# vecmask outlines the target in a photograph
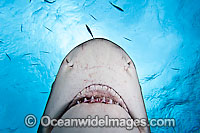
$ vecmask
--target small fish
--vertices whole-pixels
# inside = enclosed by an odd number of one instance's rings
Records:
[[[19,129],[17,128],[2,128],[4,129],[0,129],[0,132],[6,132],[13,133]]]
[[[51,32],[54,32],[52,30],[45,26],[44,27]]]
[[[32,15],[38,15],[39,12],[43,10],[43,7],[40,8],[32,13]]]
[[[35,65],[41,65],[37,63],[32,63],[34,64],[30,64],[34,66]]]
[[[86,27],[88,31],[92,37],[94,39],[93,35],[89,27],[86,25]]]
[[[27,56],[33,54],[31,53],[25,53],[27,54],[23,54],[22,57]]]
[[[51,52],[46,51],[39,51],[42,53],[46,53],[47,54]]]
[[[175,127],[172,127],[175,132],[176,132],[174,128]]]
[[[42,93],[49,93],[47,92],[39,92]]]
[[[2,43],[4,42],[0,40],[0,43]]]
[[[146,77],[145,76],[145,81],[150,81],[157,78],[157,77],[161,75],[157,73],[154,74]]]
[[[9,58],[10,62],[11,60],[10,56],[6,53],[5,52],[6,56]]]
[[[128,40],[129,41],[133,41],[131,39],[124,37],[124,39]]]
[[[121,8],[115,5],[111,2],[109,1],[110,4],[117,9],[123,12],[125,11]]]
[[[21,32],[23,32],[23,25],[21,23]]]
[[[181,69],[176,68],[171,68],[172,70],[176,70],[177,71]]]
[[[97,20],[94,16],[90,14],[90,15],[93,19],[97,21]]]
[[[31,0],[29,0],[29,3],[31,3]]]
[[[46,2],[51,4],[55,2],[56,2],[56,0],[52,1],[44,0]]]

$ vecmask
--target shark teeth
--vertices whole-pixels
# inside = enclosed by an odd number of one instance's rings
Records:
[[[104,102],[105,104],[106,100],[105,102],[105,97],[103,97],[102,102]]]
[[[112,98],[111,100],[110,98],[108,103],[112,104]]]
[[[94,102],[94,96],[91,97],[91,102]]]
[[[87,98],[84,98],[84,102],[87,102]]]
[[[128,109],[125,103],[121,97],[115,90],[108,86],[99,84],[95,84],[88,86],[83,89],[76,95],[72,101],[72,102],[69,106],[69,108],[76,105],[76,104],[87,103],[96,103],[113,104],[118,105],[125,109],[125,111],[129,112],[128,111]]]

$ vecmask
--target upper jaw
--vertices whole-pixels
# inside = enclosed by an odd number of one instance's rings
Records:
[[[55,95],[49,103],[52,103],[49,105],[56,105],[52,108],[49,106],[46,114],[50,114],[54,118],[61,118],[66,111],[67,111],[77,103],[77,101],[84,102],[84,97],[87,100],[91,100],[92,96],[96,99],[94,96],[95,95],[99,98],[98,95],[108,96],[112,101],[120,101],[115,99],[117,97],[113,97],[112,92],[116,92],[123,101],[126,108],[129,115],[133,118],[147,118],[144,104],[141,92],[141,90],[136,73],[134,74],[128,75],[119,69],[112,67],[112,71],[108,71],[108,67],[103,67],[97,68],[95,67],[86,71],[82,71],[76,70],[77,71],[72,71],[68,74],[65,73],[65,68],[56,79],[55,85],[52,89],[57,89],[58,94]],[[75,79],[79,79],[79,82],[71,82],[77,80]],[[91,91],[96,89],[97,90],[101,90],[103,91]],[[107,87],[107,91],[104,91],[105,87]],[[54,103],[55,99],[56,100],[58,104]],[[66,92],[67,93],[63,93],[63,91]],[[92,86],[96,85],[96,87]],[[92,75],[92,77],[89,76]],[[89,102],[91,101],[86,101]]]
[[[119,92],[119,90],[117,87],[116,90],[109,86],[104,84],[91,84],[89,85],[78,92],[68,104],[65,110],[60,114],[58,119],[62,118],[63,115],[74,106],[75,106],[82,103],[87,103],[91,104],[94,103],[113,104],[117,105],[123,108],[128,114],[132,119],[139,118],[146,118],[146,115],[143,115],[143,117],[139,116],[136,112],[135,114],[134,106],[131,105],[129,101],[131,100],[133,103],[133,100],[136,100],[135,102],[137,102],[137,100],[132,97],[130,98],[129,96],[125,97],[124,93]],[[142,132],[149,132],[149,131],[148,127],[139,127],[139,130]],[[127,102],[127,97],[129,97],[128,100]],[[141,112],[143,112],[142,109]],[[104,98],[105,96],[105,100]],[[140,104],[142,104],[141,102]]]
[[[126,104],[123,99],[118,92],[111,87],[107,85],[101,84],[92,84],[79,91],[74,97],[68,105],[65,111],[63,112],[66,112],[72,107],[78,104],[85,103],[98,103],[111,104],[115,104],[121,106],[125,111],[129,113],[128,108]]]

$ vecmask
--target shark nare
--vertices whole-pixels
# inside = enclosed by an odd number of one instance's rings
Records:
[[[135,66],[133,62],[126,52],[122,48],[116,44],[106,39],[102,38],[96,38],[85,42],[79,45],[69,52],[62,62],[55,80],[52,86],[51,92],[44,112],[43,116],[48,116],[52,119],[79,118],[87,118],[88,115],[93,116],[98,116],[102,118],[107,115],[110,118],[119,118],[146,119],[148,122],[144,103],[140,86]],[[56,132],[54,133],[75,132],[88,132],[94,132],[151,132],[148,126],[144,127],[140,126],[139,127],[135,127],[131,130],[126,130],[126,128],[106,127],[93,128],[91,127],[74,127],[70,128],[62,127],[63,128],[50,126],[45,127],[40,124],[38,131],[39,133]]]

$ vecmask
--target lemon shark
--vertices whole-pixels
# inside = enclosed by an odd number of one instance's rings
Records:
[[[110,118],[120,118],[145,119],[148,123],[147,115],[137,74],[135,66],[133,62],[126,52],[119,46],[111,41],[103,38],[94,38],[83,43],[77,46],[69,52],[62,62],[55,80],[52,87],[45,109],[43,116],[48,116],[52,119],[79,118],[85,118],[89,115],[94,116],[104,117],[106,114]],[[49,126],[45,127],[40,123],[38,131],[40,133],[44,133],[53,132],[57,133],[72,132],[138,132],[150,132],[149,126],[141,126],[135,127],[131,130],[126,130],[126,128],[106,127],[95,128],[89,127],[81,128],[83,127],[73,127],[69,128],[63,127],[57,127]]]

